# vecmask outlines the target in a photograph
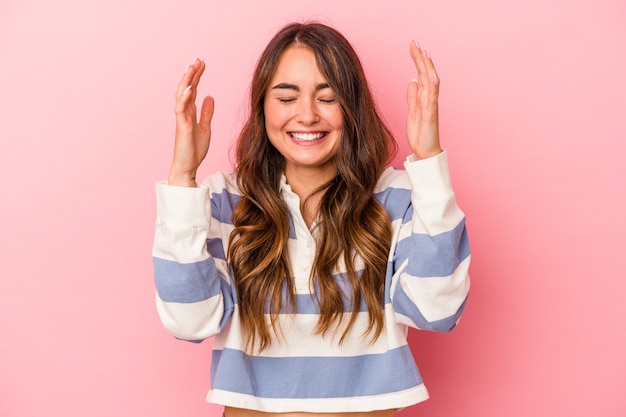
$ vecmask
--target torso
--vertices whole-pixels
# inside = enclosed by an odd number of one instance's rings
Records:
[[[231,290],[223,292],[224,326],[213,340],[212,387],[207,397],[208,402],[230,406],[225,409],[225,417],[394,417],[393,408],[404,408],[426,399],[428,395],[414,362],[406,340],[406,323],[398,322],[389,298],[393,276],[385,277],[385,311],[386,326],[382,336],[373,343],[363,335],[369,324],[367,311],[358,312],[353,330],[341,348],[337,347],[338,340],[332,334],[325,336],[316,333],[317,317],[315,300],[311,297],[310,270],[316,251],[315,239],[301,207],[302,199],[284,182],[280,190],[289,209],[291,257],[294,279],[299,296],[295,314],[282,314],[279,318],[281,325],[290,326],[282,342],[273,344],[261,355],[244,355],[235,291],[230,280]],[[224,256],[228,251],[228,237],[232,231],[231,217],[234,205],[238,203],[240,194],[233,176],[221,174],[211,177],[207,185],[211,191],[212,220],[210,234],[214,239],[207,245],[215,259],[215,268],[227,279],[230,272]],[[376,196],[389,211],[394,227],[399,228],[410,204],[410,184],[405,172],[390,169],[381,177]],[[248,408],[278,411],[288,410],[287,414],[253,411]],[[276,369],[289,369],[285,374]],[[359,410],[380,410],[367,412]]]

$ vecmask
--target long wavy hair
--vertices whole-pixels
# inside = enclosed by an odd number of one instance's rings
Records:
[[[346,38],[336,30],[321,23],[290,23],[277,32],[260,57],[252,79],[250,95],[250,115],[239,136],[235,152],[235,171],[242,198],[232,213],[233,230],[229,240],[228,258],[235,280],[242,329],[247,351],[263,351],[271,345],[274,336],[283,335],[279,319],[281,313],[296,313],[296,298],[288,245],[290,227],[287,206],[281,197],[280,184],[284,169],[284,158],[270,142],[266,132],[264,109],[264,100],[282,53],[292,46],[304,46],[314,53],[319,69],[332,89],[343,113],[343,127],[339,148],[334,159],[337,170],[337,176],[315,192],[321,194],[316,229],[317,250],[310,278],[311,291],[319,309],[319,318],[315,332],[324,335],[342,330],[339,342],[344,342],[364,301],[369,315],[369,328],[362,336],[371,336],[373,343],[380,335],[384,326],[384,281],[391,241],[391,225],[387,212],[373,196],[375,184],[398,148],[393,136],[378,113],[358,56]],[[346,273],[338,274],[340,264],[344,264]]]

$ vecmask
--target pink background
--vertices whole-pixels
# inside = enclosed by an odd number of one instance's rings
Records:
[[[0,176],[2,184],[0,260],[0,415],[9,417],[52,416],[218,416],[221,409],[203,402],[208,386],[210,342],[196,345],[176,341],[162,329],[155,311],[150,252],[154,220],[154,181],[166,177],[172,152],[174,89],[185,68],[198,55],[209,64],[200,92],[215,95],[214,140],[202,174],[229,167],[229,151],[243,116],[243,105],[255,59],[276,29],[292,19],[321,19],[343,31],[359,51],[385,116],[403,146],[398,161],[408,152],[404,141],[405,87],[414,74],[408,54],[408,42],[415,37],[431,51],[442,79],[441,120],[444,146],[449,150],[454,186],[468,219],[473,252],[471,299],[460,326],[450,335],[412,332],[411,343],[432,398],[398,415],[439,417],[618,416],[626,411],[626,243],[626,133],[626,6],[623,0],[401,1],[227,1],[73,0],[1,0],[0,9]]]

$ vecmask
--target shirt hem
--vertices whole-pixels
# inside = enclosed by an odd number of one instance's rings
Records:
[[[319,413],[342,412],[362,412],[391,409],[402,409],[429,399],[428,391],[423,383],[415,387],[402,391],[369,396],[326,398],[261,398],[250,395],[214,389],[210,390],[206,398],[208,402],[219,405],[253,410],[257,411],[278,413],[285,412],[315,412]]]

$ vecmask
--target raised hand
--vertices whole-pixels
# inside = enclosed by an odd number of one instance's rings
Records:
[[[407,136],[409,145],[416,156],[420,159],[424,159],[437,155],[442,151],[439,139],[438,112],[438,98],[440,81],[429,53],[418,46],[413,40],[410,45],[410,54],[417,70],[417,78],[410,83],[407,89],[407,102],[408,106],[407,123]]]
[[[208,96],[204,98],[200,113],[200,118],[198,122],[196,104],[197,88],[206,65],[202,60],[196,59],[187,69],[177,87],[175,111],[176,117],[175,146],[173,159],[168,179],[170,185],[196,187],[196,172],[208,151],[211,135],[211,121],[214,109],[214,101],[212,97]]]

